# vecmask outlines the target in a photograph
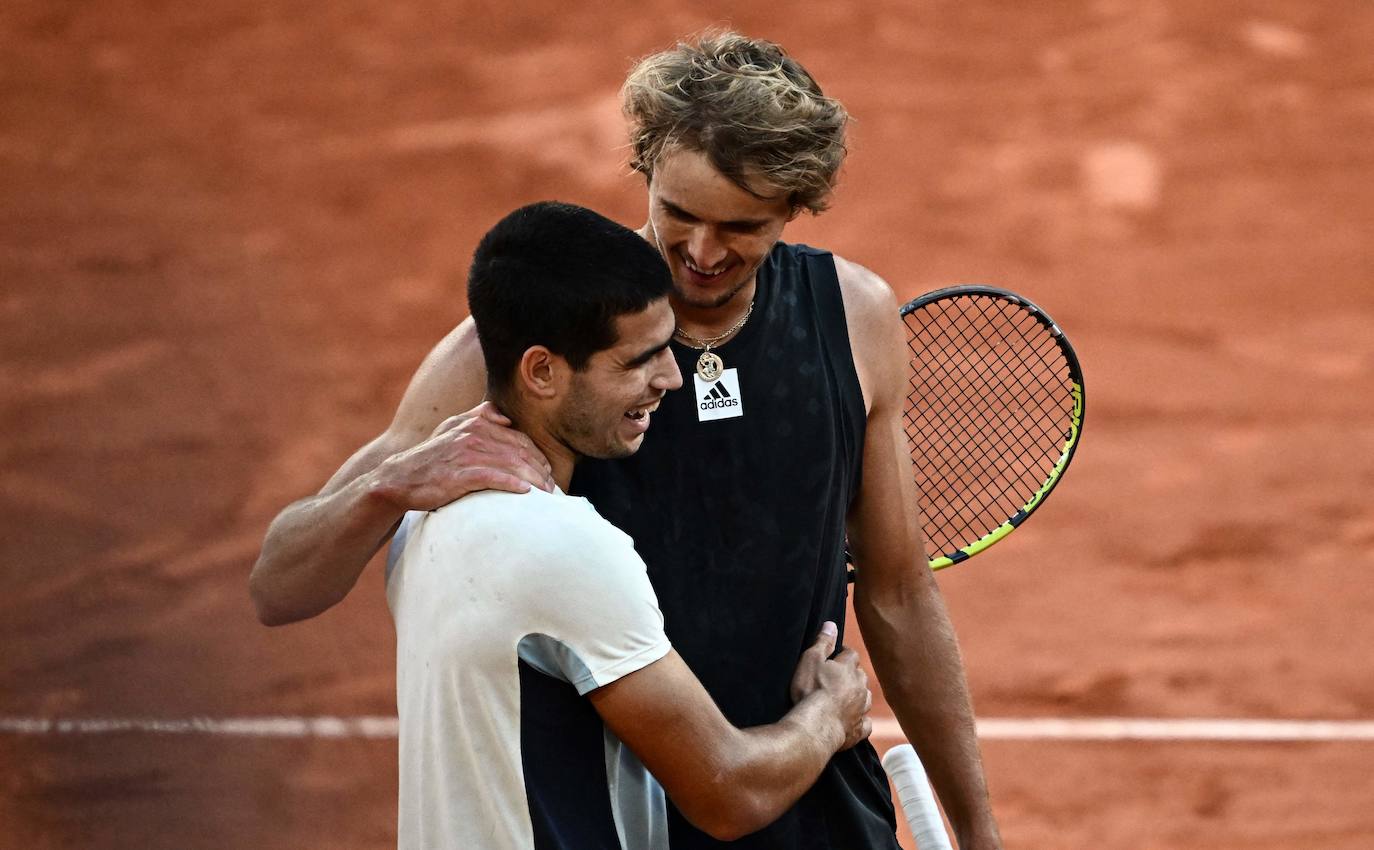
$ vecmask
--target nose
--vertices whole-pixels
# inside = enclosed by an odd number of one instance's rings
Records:
[[[650,383],[653,387],[664,392],[680,388],[683,383],[682,377],[675,358],[668,348],[659,354],[665,363]]]
[[[716,237],[711,227],[701,224],[694,228],[688,243],[688,251],[691,261],[700,268],[710,271],[725,259],[728,250]]]

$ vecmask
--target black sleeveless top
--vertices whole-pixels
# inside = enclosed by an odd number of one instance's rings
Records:
[[[698,351],[674,341],[672,346],[685,386],[666,395],[636,456],[621,461],[580,461],[570,491],[588,498],[601,515],[633,538],[657,593],[671,641],[731,722],[740,728],[775,722],[790,709],[789,684],[796,664],[827,618],[838,623],[843,641],[847,587],[844,548],[846,515],[858,492],[866,415],[849,345],[847,327],[833,259],[829,252],[778,243],[758,271],[754,311],[740,333],[717,349],[727,371],[721,379],[704,384],[694,380]],[[866,741],[832,759],[815,786],[775,824],[729,846],[746,848],[896,848],[894,812],[885,776],[873,747]],[[670,811],[672,849],[722,846]]]

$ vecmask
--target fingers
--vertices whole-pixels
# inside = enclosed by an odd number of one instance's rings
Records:
[[[500,411],[492,401],[484,401],[470,412],[497,424],[508,427],[512,424],[511,420],[503,414]]]
[[[504,471],[506,475],[518,478],[551,493],[554,487],[551,470],[541,462],[543,459],[541,454],[538,460],[522,453],[514,456],[498,455],[492,456],[489,462],[493,464],[493,471]],[[511,488],[499,486],[495,488],[506,490]],[[513,492],[524,492],[529,488],[524,488]]]
[[[481,418],[508,428],[511,424],[511,420],[503,414],[491,400],[486,400],[469,410],[450,417],[441,424],[441,428],[452,423],[459,424],[475,418]]]
[[[514,493],[525,493],[531,489],[532,483],[526,478],[495,469],[478,467],[466,470],[466,482],[469,493],[481,490],[496,490]]]
[[[446,418],[431,432],[431,437],[461,428],[470,433],[482,433],[499,441],[507,441],[516,445],[521,438],[528,442],[528,437],[513,429],[513,422],[507,417],[490,401],[485,401],[470,410]]]
[[[457,472],[443,489],[451,501],[464,495],[483,490],[496,490],[514,493],[524,493],[529,491],[532,486],[541,486],[545,479],[543,475],[530,468],[517,468],[514,472],[504,467],[482,466],[471,466]]]
[[[811,648],[820,652],[822,658],[829,658],[834,649],[837,638],[837,625],[832,621],[825,621],[822,625],[817,637]]]
[[[430,434],[431,439],[439,435],[460,427],[482,416],[484,403],[468,411],[450,416],[441,421]]]
[[[863,740],[871,736],[873,727],[870,712],[872,705],[872,692],[865,689],[865,696],[863,704],[863,710],[853,717],[852,721],[846,729],[846,736],[841,749],[848,749]]]
[[[464,432],[477,438],[478,449],[485,447],[488,452],[499,453],[504,451],[513,453],[515,463],[522,464],[530,470],[535,471],[537,476],[548,479],[550,486],[544,489],[551,489],[552,468],[543,454],[529,437],[523,433],[491,419],[484,419],[480,422],[475,422]],[[537,485],[541,483],[538,477],[528,478],[532,483]]]
[[[850,736],[846,742],[846,748],[851,747],[870,736],[872,732],[872,722],[870,714],[873,703],[873,695],[871,690],[865,687],[864,694],[863,706],[856,723],[851,730]]]
[[[555,489],[551,465],[531,439],[526,435],[510,427],[511,422],[488,401],[463,414],[446,419],[435,431],[430,439],[412,451],[423,456],[426,468],[461,476],[472,469],[483,467],[513,475],[547,491]],[[510,490],[506,485],[496,488]]]
[[[799,701],[820,686],[819,675],[834,647],[837,636],[837,628],[834,622],[826,621],[822,626],[815,641],[803,653],[794,672],[790,690],[791,696],[794,702]]]
[[[862,703],[862,710],[865,714],[870,711],[873,703],[873,697],[872,690],[869,686],[868,674],[863,668],[857,664],[857,654],[855,654],[854,665],[850,670],[850,674],[854,680],[856,689],[862,690],[864,697]],[[846,664],[851,659],[845,659]]]

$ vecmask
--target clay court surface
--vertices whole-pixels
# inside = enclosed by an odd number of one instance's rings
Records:
[[[1024,292],[1047,308],[1076,342],[1087,376],[1087,428],[1079,458],[1041,513],[1002,545],[939,576],[964,647],[977,713],[984,718],[1142,717],[1373,720],[1374,485],[1374,9],[1364,2],[805,3],[734,12],[726,3],[200,3],[10,1],[0,13],[0,717],[42,719],[393,715],[393,636],[377,568],[342,605],[314,621],[272,631],[255,623],[244,585],[267,522],[283,504],[314,491],[352,450],[382,429],[423,353],[464,315],[462,280],[476,238],[509,208],[545,197],[585,203],[635,227],[644,219],[642,183],[626,171],[615,91],[632,59],[720,22],[781,41],[855,114],[852,153],[833,211],[789,226],[788,239],[826,246],[883,274],[903,298],[953,282],[990,281]],[[19,848],[394,847],[395,739],[0,733],[0,846]],[[990,737],[982,746],[1007,848],[1374,848],[1374,743],[1010,741]]]

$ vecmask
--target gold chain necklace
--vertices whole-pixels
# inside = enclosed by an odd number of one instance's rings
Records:
[[[720,377],[724,369],[723,362],[719,356],[710,350],[712,346],[731,336],[742,328],[751,315],[754,304],[752,299],[746,311],[736,323],[723,333],[707,339],[701,339],[690,335],[683,331],[680,326],[676,327],[674,333],[693,347],[703,349],[696,365],[696,373],[704,381],[714,381]]]

